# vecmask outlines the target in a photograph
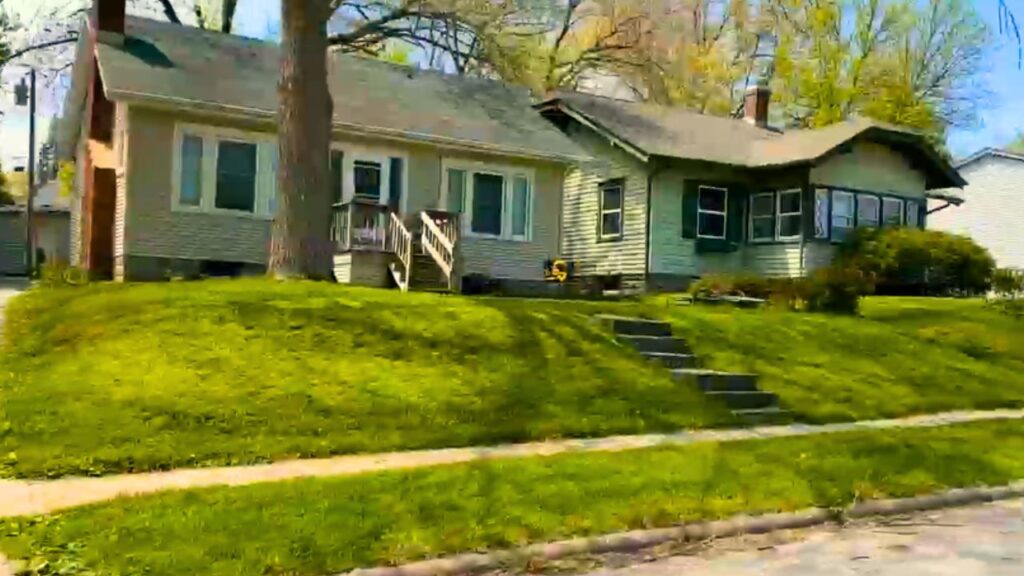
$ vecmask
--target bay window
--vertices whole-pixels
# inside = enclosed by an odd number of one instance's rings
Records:
[[[903,200],[896,198],[886,197],[882,199],[882,226],[899,226],[903,225]]]
[[[508,240],[525,241],[530,240],[532,227],[533,183],[532,172],[520,168],[496,166],[478,162],[452,161],[445,159],[442,168],[442,196],[440,205],[450,212],[463,214],[462,227],[468,236],[490,237]]]
[[[726,235],[728,189],[706,186],[699,186],[698,190],[697,231],[697,238],[725,239]]]
[[[840,241],[844,239],[854,227],[855,223],[855,196],[851,193],[838,190],[834,190],[832,194],[832,212],[831,221],[832,239],[836,241]]]
[[[880,219],[879,213],[880,205],[879,197],[866,194],[858,194],[856,198],[857,214],[856,227],[879,227]]]

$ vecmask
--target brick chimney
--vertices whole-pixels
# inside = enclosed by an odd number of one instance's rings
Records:
[[[96,34],[96,41],[108,44],[123,44],[125,27],[126,0],[94,0],[90,18],[91,25]]]
[[[771,90],[765,83],[759,83],[747,89],[744,99],[744,120],[761,128],[767,128],[768,122],[769,105],[771,97]]]

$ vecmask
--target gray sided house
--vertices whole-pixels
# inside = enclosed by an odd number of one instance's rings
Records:
[[[606,284],[651,289],[681,289],[695,278],[719,272],[776,276],[802,276],[830,262],[836,244],[858,226],[924,226],[927,198],[946,195],[938,189],[962,187],[965,183],[955,169],[919,134],[858,119],[815,130],[776,131],[767,127],[768,90],[756,87],[747,94],[745,119],[717,118],[679,109],[573,93],[557,94],[539,106],[540,111],[596,159],[569,170],[565,184],[562,256],[574,262],[576,275],[601,277]]]
[[[59,151],[76,158],[79,169],[78,196],[73,203],[73,259],[98,274],[121,279],[157,279],[180,275],[261,272],[267,262],[270,228],[277,204],[275,117],[278,105],[279,50],[277,44],[104,12],[105,1],[100,0],[98,13],[81,43]],[[323,217],[331,222],[331,242],[338,281],[378,286],[457,288],[463,276],[480,275],[522,284],[543,282],[544,262],[559,253],[563,179],[566,167],[588,158],[583,151],[533,109],[528,92],[494,82],[460,78],[336,53],[329,58],[329,84],[334,103],[330,160],[334,206]]]

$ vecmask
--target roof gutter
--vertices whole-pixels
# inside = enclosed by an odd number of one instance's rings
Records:
[[[349,134],[375,137],[398,142],[434,144],[438,146],[464,151],[516,157],[569,164],[575,164],[590,161],[591,157],[566,154],[542,154],[532,150],[513,147],[498,146],[481,142],[381,127],[369,126],[334,120],[331,127]],[[160,108],[167,108],[203,114],[211,114],[233,119],[275,121],[277,112],[257,108],[200,101],[189,99],[155,95],[107,88],[108,99]]]

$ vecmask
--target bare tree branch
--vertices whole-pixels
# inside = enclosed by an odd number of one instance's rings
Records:
[[[170,0],[159,0],[160,3],[168,20],[172,23],[181,24],[181,21],[178,16]]]
[[[77,32],[69,32],[69,35],[63,38],[39,43],[14,51],[5,58],[0,61],[0,66],[4,66],[13,60],[31,52],[49,48],[65,44],[73,43],[78,40],[78,36]]]

